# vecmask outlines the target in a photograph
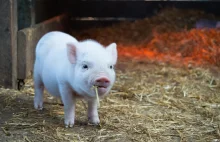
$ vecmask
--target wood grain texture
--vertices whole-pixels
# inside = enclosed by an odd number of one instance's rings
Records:
[[[16,0],[0,0],[0,38],[0,85],[9,88],[17,88],[17,4]]]

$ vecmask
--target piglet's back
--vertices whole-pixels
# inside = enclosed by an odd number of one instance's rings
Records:
[[[59,49],[60,48],[65,48],[67,43],[72,42],[78,42],[75,38],[65,33],[57,31],[53,31],[46,34],[40,39],[36,47],[36,60],[41,60],[47,57],[50,52],[53,51],[61,51],[66,49]],[[56,48],[58,48],[57,49],[53,49]]]

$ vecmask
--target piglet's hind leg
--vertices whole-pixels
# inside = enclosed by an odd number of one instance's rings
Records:
[[[35,92],[34,101],[34,105],[35,109],[42,110],[43,108],[43,97],[44,85],[39,75],[35,74],[34,77],[34,84]]]

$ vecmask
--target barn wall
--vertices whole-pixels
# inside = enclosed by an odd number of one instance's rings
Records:
[[[19,31],[18,32],[18,72],[17,70],[18,75],[17,76],[19,80],[22,80],[32,75],[33,68],[35,57],[35,51],[36,45],[40,38],[45,34],[51,31],[55,31],[54,30],[58,31],[62,31],[67,32],[68,30],[68,17],[65,15],[60,15],[35,25],[31,27],[23,29]]]
[[[68,17],[64,12],[62,7],[62,3],[65,3],[65,1],[59,0],[18,0],[18,38],[18,56],[17,61],[18,65],[17,70],[17,79],[22,82],[25,78],[29,77],[32,73],[35,56],[35,51],[36,45],[39,40],[42,36],[48,32],[56,30],[68,32]]]
[[[72,17],[85,17],[89,16],[94,17],[126,17],[143,18],[151,16],[157,11],[165,7],[173,7],[187,9],[198,9],[213,13],[219,15],[220,15],[219,6],[220,2],[218,1],[206,2],[208,1],[186,1],[188,2],[182,1],[151,1],[126,1],[128,0],[120,1],[98,1],[80,0],[76,1],[70,0],[65,0],[67,1],[63,4],[67,4],[66,5],[64,9],[71,13]]]
[[[132,21],[136,19],[141,19],[146,17],[150,17],[152,16],[162,9],[166,7],[174,7],[184,9],[195,9],[204,10],[205,12],[212,13],[216,15],[220,15],[219,6],[220,8],[220,2],[214,1],[216,2],[200,1],[190,1],[186,2],[174,1],[126,1],[128,0],[120,1],[101,1],[77,0],[79,1],[66,0],[67,4],[63,11],[67,11],[72,17],[71,24],[72,26],[75,30],[88,28],[93,27],[98,27],[103,25],[103,26],[107,25],[107,26],[119,21],[128,20]],[[80,20],[78,19],[83,17],[93,17],[101,19],[99,20],[93,20],[95,21],[87,20]],[[109,20],[101,20],[106,17],[110,17],[115,18],[115,19]],[[116,18],[122,18],[119,20]]]
[[[16,0],[0,0],[0,86],[3,86],[11,88],[17,88],[17,4]]]
[[[19,30],[33,26],[35,24],[37,24],[63,13],[63,6],[65,2],[65,0],[17,0],[18,2],[18,30]]]

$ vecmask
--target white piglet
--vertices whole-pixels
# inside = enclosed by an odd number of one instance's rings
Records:
[[[97,105],[96,94],[94,89],[90,89],[94,86],[98,86],[98,93],[100,97],[107,95],[112,87],[115,81],[115,75],[114,66],[117,61],[117,51],[115,42],[109,45],[110,46],[105,47],[93,40],[78,41],[74,38],[67,34],[62,32],[54,31],[46,34],[41,38],[37,45],[36,50],[36,57],[34,67],[34,85],[35,89],[34,106],[37,109],[43,109],[43,92],[44,88],[51,94],[54,96],[60,97],[64,105],[64,120],[66,127],[72,127],[74,124],[75,112],[75,108],[76,98],[81,97],[86,99],[88,103],[88,118],[91,123],[97,124],[100,122],[98,114]]]

